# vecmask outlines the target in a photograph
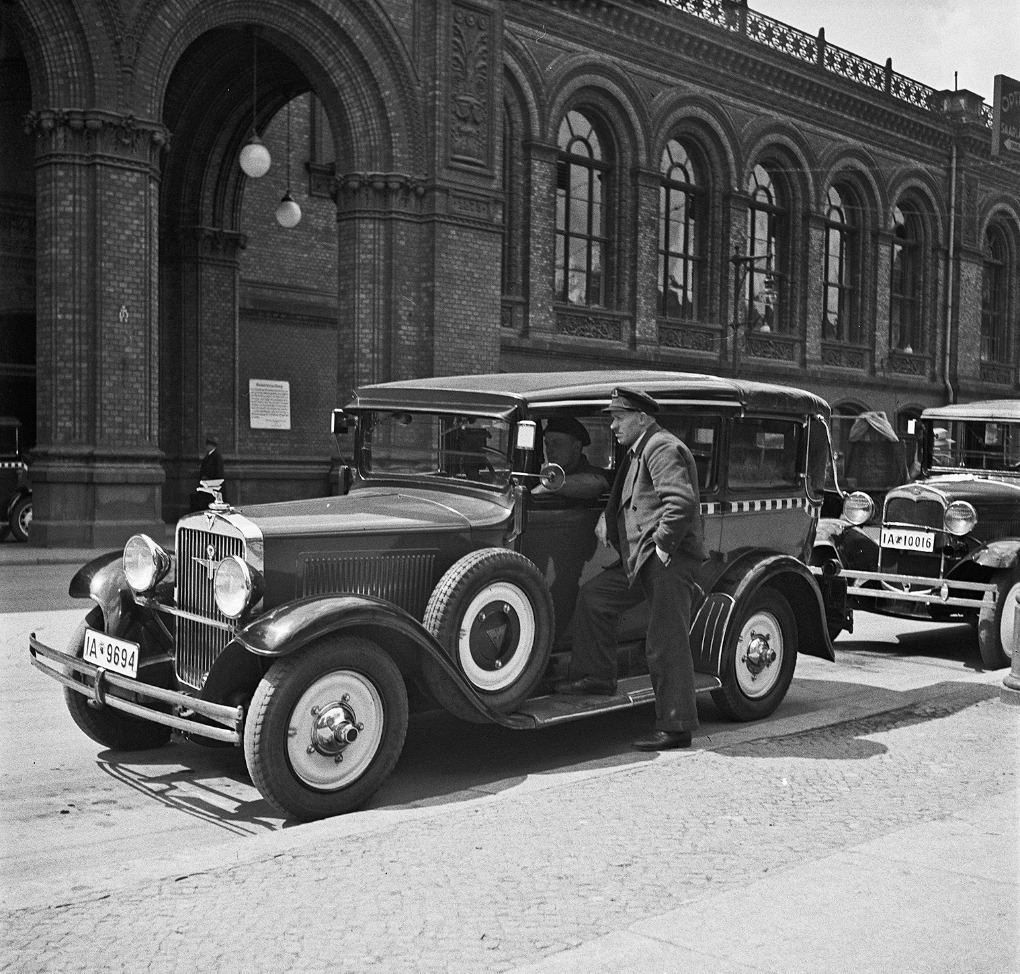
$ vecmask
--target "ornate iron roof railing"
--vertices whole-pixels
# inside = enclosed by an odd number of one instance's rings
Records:
[[[890,58],[884,66],[826,42],[823,29],[815,36],[759,13],[734,0],[659,0],[666,4],[731,32],[743,35],[776,51],[806,63],[818,66],[835,75],[866,86],[926,110],[937,111],[941,101],[937,91],[893,70]],[[982,107],[982,119],[986,127],[992,127],[992,108],[985,103]]]

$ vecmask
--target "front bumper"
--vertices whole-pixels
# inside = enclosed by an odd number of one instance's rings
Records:
[[[996,584],[989,582],[975,582],[850,569],[840,568],[835,573],[848,580],[847,597],[885,602],[906,603],[920,603],[930,607],[950,607],[976,610],[987,600],[994,604],[996,596]],[[812,566],[812,572],[819,575],[833,572],[831,568]],[[972,597],[952,593],[975,593]],[[886,588],[888,584],[897,588]]]
[[[149,685],[107,670],[47,646],[40,642],[34,633],[30,637],[31,665],[71,690],[90,698],[90,702],[99,709],[108,706],[139,718],[167,726],[187,734],[240,746],[243,738],[244,709],[205,701],[183,693]],[[168,713],[145,704],[168,704],[172,710]],[[125,698],[110,690],[127,692],[136,697],[139,702]]]

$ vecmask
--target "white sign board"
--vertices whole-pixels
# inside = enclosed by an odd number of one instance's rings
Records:
[[[290,385],[287,380],[249,379],[249,401],[250,429],[268,429],[287,430],[291,429],[290,412]]]

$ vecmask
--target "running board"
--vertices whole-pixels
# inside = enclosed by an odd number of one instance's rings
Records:
[[[512,714],[512,718],[521,718],[537,728],[563,723],[596,714],[623,710],[655,702],[650,677],[646,674],[619,680],[615,695],[577,695],[553,694],[529,699]],[[722,687],[721,681],[716,677],[695,672],[695,692],[708,691]]]

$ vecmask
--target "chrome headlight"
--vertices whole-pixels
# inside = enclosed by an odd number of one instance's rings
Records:
[[[874,514],[874,503],[869,495],[863,492],[855,491],[845,498],[843,509],[843,517],[853,525],[862,525],[868,522]]]
[[[958,536],[966,535],[972,531],[978,520],[977,513],[973,505],[966,501],[959,500],[953,502],[948,506],[944,518],[944,527],[948,533]]]
[[[148,591],[166,576],[171,564],[170,556],[151,538],[143,533],[131,537],[126,544],[123,553],[123,567],[126,579],[133,591],[140,593]]]
[[[249,606],[256,591],[256,580],[250,568],[242,558],[232,555],[222,560],[216,567],[213,582],[216,605],[225,616],[234,619],[239,618]]]

